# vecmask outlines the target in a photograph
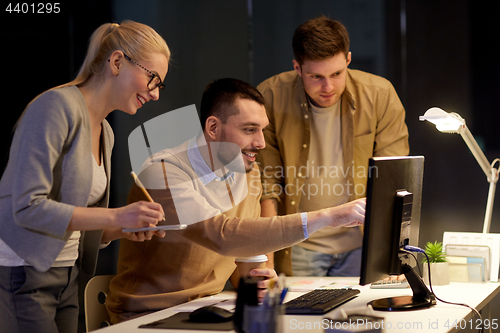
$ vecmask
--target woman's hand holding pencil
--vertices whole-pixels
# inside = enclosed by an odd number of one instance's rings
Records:
[[[147,198],[149,202],[154,202],[154,201],[140,180],[137,176],[134,171],[131,171],[131,174],[137,186],[140,188]],[[165,216],[163,213],[163,217],[162,220],[165,221]]]
[[[139,241],[150,240],[155,235],[161,238],[165,236],[165,230],[144,230],[145,227],[149,228],[153,227],[156,228],[159,221],[163,219],[164,215],[162,206],[158,203],[145,201],[138,201],[123,207],[111,209],[109,210],[113,212],[112,220],[109,224],[110,226],[103,230],[102,242],[106,243],[112,240],[122,238],[126,238],[133,241]]]
[[[126,238],[133,241],[139,241],[150,240],[155,235],[163,239],[166,233],[165,230],[178,230],[186,228],[186,225],[157,225],[160,220],[166,221],[162,206],[154,201],[151,196],[135,173],[132,170],[131,174],[136,184],[141,190],[148,200],[135,202],[124,207],[113,209],[115,212],[113,220],[118,229],[113,228],[105,230],[105,235],[102,239],[107,241],[119,238]]]

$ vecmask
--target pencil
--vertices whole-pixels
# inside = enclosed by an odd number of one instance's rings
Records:
[[[137,176],[134,171],[131,171],[131,174],[138,187],[140,188],[150,202],[154,202],[154,201],[142,183]],[[163,216],[163,221],[165,221],[165,216]]]

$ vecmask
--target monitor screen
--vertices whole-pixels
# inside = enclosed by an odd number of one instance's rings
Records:
[[[360,284],[363,285],[374,282],[393,274],[405,274],[414,294],[410,300],[394,299],[386,299],[382,302],[375,302],[372,306],[378,310],[408,310],[418,307],[432,306],[432,298],[419,276],[415,274],[410,265],[409,255],[399,250],[404,245],[418,246],[418,239],[423,177],[424,156],[405,156],[403,157],[375,157],[370,159],[367,187],[367,200],[362,252],[362,259],[360,277]]]

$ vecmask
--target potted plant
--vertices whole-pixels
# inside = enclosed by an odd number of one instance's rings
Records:
[[[429,259],[430,265],[431,277],[432,285],[445,285],[449,284],[449,264],[446,259],[445,254],[443,250],[443,246],[442,242],[433,242],[435,243],[427,242],[425,249],[425,253],[428,255],[422,260],[423,266],[423,276],[425,284],[429,284],[429,275],[428,271],[427,256]]]

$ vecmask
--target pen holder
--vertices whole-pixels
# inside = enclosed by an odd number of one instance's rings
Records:
[[[272,307],[267,307],[263,305],[257,306],[253,306],[247,305],[244,307],[243,322],[243,332],[248,333],[281,333],[281,320],[282,306],[280,305]]]

